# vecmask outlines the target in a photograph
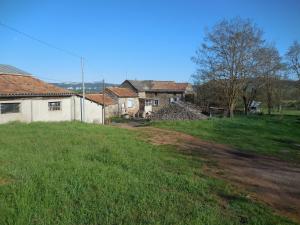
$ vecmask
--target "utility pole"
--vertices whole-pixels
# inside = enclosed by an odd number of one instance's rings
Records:
[[[81,118],[81,122],[85,122],[86,121],[85,116],[85,91],[84,76],[84,59],[85,58],[81,57],[81,67],[82,83],[82,107],[81,111],[82,115]]]
[[[102,93],[103,103],[103,108],[102,112],[103,110],[103,116],[102,114],[103,118],[103,124],[105,124],[105,96],[104,98],[105,92],[105,80],[103,79]]]

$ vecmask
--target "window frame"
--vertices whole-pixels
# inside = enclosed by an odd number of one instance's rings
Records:
[[[21,112],[20,105],[21,107],[21,103],[19,102],[11,102],[7,103],[0,103],[0,114],[8,114],[19,113]],[[3,112],[3,105],[15,105],[17,106],[14,110]]]
[[[153,104],[151,99],[146,99],[145,102],[145,106],[152,106],[152,104]]]
[[[154,107],[159,106],[159,100],[157,99],[156,98],[153,102],[153,106],[156,106]],[[157,105],[156,103],[157,101]]]
[[[52,102],[48,102],[48,111],[53,112],[57,111],[61,111],[62,109],[62,105],[61,101],[50,101]],[[50,105],[54,103],[59,103],[59,105]]]

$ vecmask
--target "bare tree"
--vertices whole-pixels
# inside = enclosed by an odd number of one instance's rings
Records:
[[[250,79],[245,80],[244,85],[242,89],[241,95],[242,97],[244,108],[244,112],[246,116],[250,110],[250,108],[252,104],[257,97],[258,91],[262,88],[263,84],[261,77],[257,76],[253,75],[255,76],[248,78]]]
[[[213,81],[202,83],[197,83],[196,86],[196,99],[195,103],[201,107],[203,111],[204,112],[208,113],[211,106],[212,107],[224,107],[224,101],[223,96],[220,90],[218,83]]]
[[[291,72],[292,73],[298,76],[299,81],[300,79],[300,45],[296,40],[290,47],[288,50],[287,54],[286,52],[286,57],[288,65],[288,67]]]
[[[283,67],[283,64],[281,62],[281,58],[277,49],[273,46],[265,46],[267,47],[263,47],[257,52],[256,56],[257,66],[257,70],[263,80],[264,87],[263,85],[266,100],[268,109],[268,114],[271,114],[272,109],[276,100],[275,98],[277,81],[280,79],[281,75],[280,76],[280,71]]]
[[[228,114],[228,116],[232,117],[236,103],[244,86],[246,80],[252,70],[254,54],[263,42],[261,37],[263,32],[255,26],[250,20],[246,20],[239,18],[235,18],[231,20],[224,20],[214,26],[211,31],[208,32],[201,47],[196,52],[196,56],[191,59],[200,67],[197,69],[198,78],[204,82],[211,81],[217,81],[224,99]]]

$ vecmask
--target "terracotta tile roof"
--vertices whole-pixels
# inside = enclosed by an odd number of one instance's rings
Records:
[[[136,93],[130,89],[129,88],[115,87],[110,87],[106,88],[106,91],[110,92],[114,94],[119,97],[138,97],[137,93]]]
[[[96,94],[87,94],[85,95],[86,99],[90,100],[99,104],[103,105],[103,95],[102,93],[98,93]],[[109,95],[104,94],[104,101],[105,105],[112,105],[117,104],[113,99],[108,96]]]
[[[49,84],[31,76],[23,75],[1,74],[0,75],[0,97],[19,96],[69,96],[73,94],[73,93],[69,91],[59,87]]]
[[[152,92],[184,92],[188,86],[190,84],[186,83],[177,83],[173,81],[165,81],[145,80],[127,80],[135,89],[139,91]]]
[[[166,90],[173,91],[185,91],[188,85],[188,83],[179,83],[171,82],[157,81],[153,81],[153,84],[151,89],[154,91],[156,90],[161,91],[163,90],[168,91]]]

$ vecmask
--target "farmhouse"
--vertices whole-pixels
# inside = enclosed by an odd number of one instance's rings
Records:
[[[28,73],[12,66],[0,64],[0,123],[4,123],[12,121],[32,122],[35,121],[65,121],[82,120],[91,123],[102,123],[102,104],[86,98],[84,102],[85,110],[85,116],[83,113],[83,98],[69,91],[44,82],[34,77]]]
[[[117,102],[117,109],[116,114],[119,116],[124,115],[128,115],[134,117],[138,114],[139,110],[139,105],[138,96],[135,92],[128,88],[116,87],[109,87],[105,89],[105,94],[106,94]]]
[[[153,107],[152,111],[156,112],[163,107],[169,104],[181,100],[185,100],[186,95],[193,95],[193,89],[191,84],[185,83],[177,83],[173,81],[166,81],[144,80],[126,80],[119,86],[126,88],[128,88],[135,92],[138,95],[140,104],[143,105],[152,105]]]

